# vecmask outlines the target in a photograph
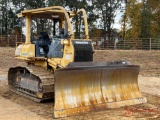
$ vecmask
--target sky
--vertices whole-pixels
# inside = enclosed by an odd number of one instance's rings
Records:
[[[117,12],[115,19],[115,23],[113,24],[113,28],[115,28],[119,30],[121,29],[121,26],[120,21],[123,14],[122,12],[118,11]]]

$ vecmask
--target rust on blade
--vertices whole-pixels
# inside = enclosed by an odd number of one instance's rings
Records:
[[[74,67],[74,66],[55,71],[55,98],[54,115],[56,118],[59,117],[63,117],[86,112],[95,110],[97,111],[110,108],[117,108],[119,107],[132,105],[139,104],[147,102],[146,98],[142,96],[139,90],[138,83],[139,66],[129,65],[106,65],[102,66],[93,64],[95,65],[90,66]]]
[[[67,109],[59,110],[55,110],[54,113],[54,117],[56,118],[69,116],[79,114],[85,113],[93,111],[98,111],[103,110],[107,109],[106,110],[110,108],[115,108],[120,107],[133,105],[145,103],[147,102],[147,99],[145,97],[141,97],[143,98],[140,98],[129,100],[114,102],[109,103],[97,104],[93,106],[93,105],[82,107]],[[117,107],[114,106],[116,105]]]

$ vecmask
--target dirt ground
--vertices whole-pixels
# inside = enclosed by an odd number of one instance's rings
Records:
[[[141,69],[141,71],[139,77],[139,86],[142,93],[147,99],[149,103],[127,107],[120,108],[116,109],[111,109],[97,112],[93,112],[80,115],[63,118],[60,119],[65,120],[97,120],[102,120],[109,119],[114,120],[121,119],[126,120],[131,119],[160,119],[160,63],[160,58],[159,60],[160,55],[160,51],[145,51],[131,50],[133,51],[125,50],[108,50],[104,51],[95,51],[94,57],[94,61],[108,61],[127,60],[134,64],[140,65]],[[33,120],[35,116],[39,116],[36,118],[40,120],[46,119],[47,120],[52,120],[53,118],[52,114],[53,110],[53,103],[52,101],[48,101],[44,103],[37,103],[33,101],[9,91],[9,89],[7,83],[7,72],[9,68],[14,66],[25,65],[24,61],[19,61],[14,59],[14,48],[0,48],[0,101],[4,101],[5,102],[0,102],[0,112],[3,110],[4,113],[8,113],[12,111],[4,111],[6,106],[6,110],[8,110],[7,107],[12,105],[16,106],[13,111],[18,111],[20,108],[21,112],[22,110],[27,111],[27,112]],[[24,120],[28,120],[31,118],[27,118],[25,113],[22,114]],[[4,114],[0,113],[0,119],[6,119]],[[19,118],[15,115],[15,120]],[[3,104],[6,103],[6,105]]]

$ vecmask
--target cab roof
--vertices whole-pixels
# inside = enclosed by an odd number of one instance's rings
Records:
[[[30,17],[35,18],[44,18],[49,19],[58,18],[56,19],[64,18],[66,13],[70,15],[69,13],[71,12],[67,12],[63,7],[59,6],[51,6],[53,7],[40,8],[38,9],[28,10],[20,11],[22,12],[18,14],[18,17],[32,16]]]

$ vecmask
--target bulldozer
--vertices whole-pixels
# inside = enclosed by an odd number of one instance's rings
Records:
[[[91,39],[89,39],[87,17],[86,11],[84,9],[80,9],[77,11],[68,11],[64,8],[60,6],[53,6],[49,7],[21,11],[18,15],[19,18],[25,18],[25,43],[18,45],[15,51],[15,58],[18,59],[23,60],[28,64],[25,66],[19,66],[10,68],[8,72],[8,83],[10,90],[11,90],[19,94],[39,102],[49,99],[52,99],[54,103],[54,109],[53,114],[55,118],[64,117],[88,112],[93,111],[106,110],[104,109],[115,108],[139,104],[146,103],[147,101],[146,97],[142,96],[138,86],[138,75],[140,70],[140,66],[134,65],[127,61],[99,62],[93,62],[94,47]],[[36,18],[37,19],[48,19],[53,23],[49,32],[53,33],[52,37],[45,31],[40,32],[38,36],[34,37],[32,36],[31,21]],[[72,19],[78,15],[83,19],[84,27],[84,35],[80,38],[76,38],[74,34],[74,29],[72,23]]]

